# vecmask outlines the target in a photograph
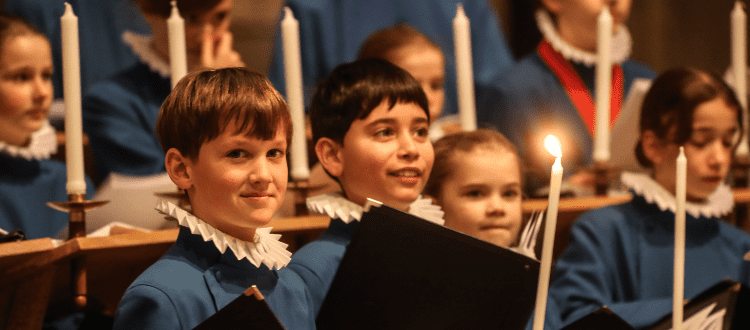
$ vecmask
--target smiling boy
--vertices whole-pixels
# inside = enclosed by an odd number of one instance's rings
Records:
[[[124,294],[115,317],[115,329],[192,329],[232,301],[252,285],[257,285],[266,301],[287,329],[314,329],[314,316],[304,284],[298,276],[284,267],[290,260],[286,245],[278,241],[279,235],[270,235],[270,228],[258,228],[266,225],[280,206],[287,184],[286,151],[292,134],[290,116],[285,102],[264,76],[242,68],[234,68],[191,73],[180,81],[161,108],[156,131],[165,154],[166,170],[175,184],[186,191],[193,211],[189,212],[164,201],[156,209],[177,220],[181,227],[176,243],[164,256],[137,278]]]
[[[419,196],[429,176],[434,158],[432,146],[428,138],[429,116],[428,102],[419,82],[405,71],[383,60],[365,59],[338,66],[318,88],[312,102],[310,116],[316,153],[325,171],[340,184],[343,192],[312,197],[306,202],[311,210],[329,215],[332,219],[328,229],[321,237],[305,246],[294,255],[289,266],[302,277],[312,293],[315,313],[319,310],[352,235],[356,229],[367,198],[372,198],[390,206],[442,224],[442,213]]]

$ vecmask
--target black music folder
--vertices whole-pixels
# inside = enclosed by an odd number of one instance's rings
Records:
[[[255,330],[285,330],[283,326],[265,301],[263,296],[256,286],[252,286],[237,298],[216,313],[194,328],[194,330],[204,330],[215,329],[232,330],[236,329]]]
[[[733,280],[725,279],[706,290],[691,300],[684,306],[683,319],[683,329],[716,329],[729,330],[733,329],[742,330],[750,329],[750,315],[748,315],[748,288]],[[668,314],[651,330],[667,330],[672,328],[672,314]]]
[[[585,316],[563,328],[562,330],[587,330],[596,329],[619,330],[634,330],[634,328],[621,318],[605,306]]]
[[[352,238],[317,319],[317,329],[498,329],[523,330],[534,308],[539,269],[539,262],[507,249],[477,239],[378,203],[368,202],[357,231]]]

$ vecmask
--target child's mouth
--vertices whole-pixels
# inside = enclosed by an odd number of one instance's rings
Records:
[[[397,178],[403,182],[410,183],[415,183],[420,179],[421,175],[421,171],[415,169],[409,168],[411,169],[403,169],[389,173],[389,175],[393,176]]]

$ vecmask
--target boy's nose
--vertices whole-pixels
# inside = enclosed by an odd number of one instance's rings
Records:
[[[402,134],[399,140],[399,144],[400,148],[399,153],[400,157],[407,159],[415,159],[419,156],[419,152],[417,147],[417,143],[414,139],[413,135],[410,133]]]
[[[250,172],[249,177],[250,182],[256,184],[263,184],[268,183],[272,181],[272,175],[271,177],[270,167],[267,160],[263,157],[256,162],[253,168]]]
[[[51,81],[45,79],[41,77],[35,78],[34,87],[34,94],[35,98],[40,99],[52,98],[53,89]]]
[[[505,213],[505,205],[502,200],[501,195],[493,194],[488,197],[487,208],[487,214],[490,216],[503,216]]]

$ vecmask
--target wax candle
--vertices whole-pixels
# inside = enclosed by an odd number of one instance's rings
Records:
[[[683,321],[684,280],[685,264],[685,244],[686,226],[685,222],[686,216],[686,187],[687,163],[683,147],[680,147],[680,152],[676,162],[676,173],[675,196],[676,200],[675,223],[674,269],[673,294],[673,330],[681,330]]]
[[[462,130],[467,131],[472,131],[477,129],[476,118],[472,60],[470,29],[470,23],[460,2],[457,6],[456,16],[453,21],[453,27],[457,84],[458,96],[459,116]]]
[[[86,194],[86,183],[84,178],[83,149],[81,105],[80,59],[79,50],[78,21],[70,4],[66,2],[64,14],[61,19],[62,62],[63,66],[63,88],[65,108],[65,126],[66,148],[67,182],[66,186],[68,194]]]
[[[611,53],[611,44],[613,25],[613,20],[607,6],[604,6],[598,18],[597,29],[597,58],[595,95],[596,93],[595,133],[594,150],[593,159],[596,161],[607,162],[610,158],[609,142],[610,134],[610,107],[611,85],[612,65],[610,53]]]
[[[750,152],[748,144],[748,123],[747,74],[747,34],[746,29],[747,21],[747,17],[743,7],[740,1],[736,1],[733,9],[731,13],[731,54],[732,67],[734,75],[734,85],[736,94],[742,107],[743,115],[743,126],[746,131],[736,150],[737,156],[747,156]]]
[[[542,330],[544,327],[544,323],[552,260],[552,256],[556,226],[563,171],[561,164],[561,156],[562,156],[558,139],[552,135],[548,135],[545,139],[545,146],[550,153],[554,155],[556,159],[552,167],[548,200],[548,205],[546,213],[545,230],[543,239],[542,256],[540,265],[533,330]]]
[[[179,80],[187,74],[187,64],[186,45],[185,34],[184,19],[180,16],[176,1],[171,1],[172,8],[170,17],[167,20],[169,43],[169,51],[171,70],[171,79],[172,89],[176,85]]]
[[[285,16],[281,23],[287,100],[291,115],[293,127],[293,136],[291,146],[291,175],[293,180],[303,180],[308,178],[310,173],[307,158],[307,150],[305,128],[304,106],[301,61],[299,38],[299,26],[298,22],[294,17],[292,11],[288,6],[284,8]]]

